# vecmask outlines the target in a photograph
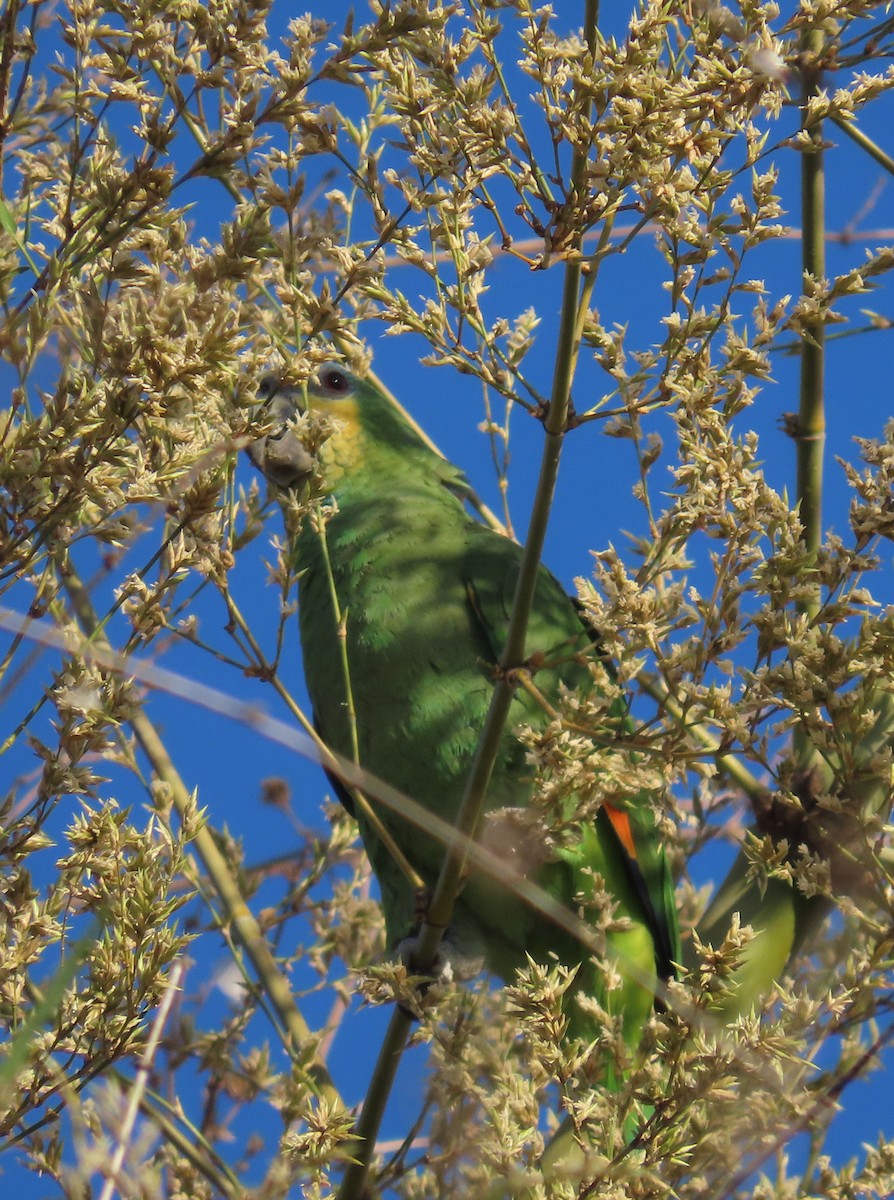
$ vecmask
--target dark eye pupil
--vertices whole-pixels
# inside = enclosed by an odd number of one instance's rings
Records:
[[[322,375],[322,381],[325,388],[330,392],[342,394],[348,391],[350,387],[350,383],[346,374],[337,368],[327,368]]]
[[[268,398],[278,389],[280,381],[278,377],[272,373],[267,373],[261,379],[258,386],[258,397],[263,400]]]

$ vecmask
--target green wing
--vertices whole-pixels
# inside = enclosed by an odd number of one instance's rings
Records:
[[[617,914],[629,926],[609,936],[609,948],[615,953],[621,974],[629,967],[627,983],[615,1000],[624,1017],[629,1040],[635,1041],[653,1003],[655,979],[670,979],[682,958],[673,884],[668,864],[657,837],[651,797],[642,793],[626,798],[623,805],[604,803],[593,825],[579,830],[578,841],[555,850],[560,865],[543,867],[540,882],[569,908],[574,908],[574,898],[592,891],[592,874],[600,875],[618,905]],[[593,631],[584,624],[575,604],[546,568],[540,568],[527,634],[526,659],[531,665],[533,682],[551,708],[557,707],[563,686],[584,695],[594,690],[594,678],[586,663],[600,654]],[[490,647],[491,660],[496,662],[502,649],[521,561],[521,548],[479,526],[465,563],[465,577],[472,607]],[[548,716],[536,701],[521,693],[516,702],[524,712],[524,722],[536,728],[547,724]],[[633,729],[625,708],[613,713],[614,731],[621,739]],[[560,955],[566,963],[579,960],[582,948],[577,944]],[[584,965],[580,975],[593,987],[593,972]],[[571,1022],[573,1031],[587,1033],[584,1022]],[[544,941],[541,954],[557,949]]]

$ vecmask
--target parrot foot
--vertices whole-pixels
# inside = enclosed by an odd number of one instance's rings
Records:
[[[481,973],[485,965],[485,957],[483,953],[470,953],[456,945],[448,932],[444,935],[435,959],[431,966],[425,973],[430,983],[443,982],[467,981]],[[419,972],[413,961],[417,937],[413,934],[400,940],[394,948],[395,953],[414,974]],[[423,992],[428,985],[424,983],[422,987]]]
[[[434,980],[447,982],[468,980],[481,973],[485,965],[485,955],[482,948],[474,942],[470,943],[468,936],[461,938],[455,927],[445,929],[435,961],[428,972]],[[412,969],[412,957],[418,931],[428,918],[431,895],[430,888],[418,888],[414,894],[414,923],[413,932],[397,944],[396,951],[404,963]]]

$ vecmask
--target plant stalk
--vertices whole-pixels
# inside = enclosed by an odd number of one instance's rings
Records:
[[[825,368],[825,315],[821,311],[802,337],[799,408],[795,437],[797,450],[797,496],[806,549],[811,557],[819,548],[822,538],[822,499],[825,432],[824,376]],[[825,184],[822,122],[807,123],[808,104],[820,87],[820,71],[814,64],[819,61],[823,47],[822,30],[811,30],[806,36],[802,99],[803,131],[810,143],[801,156],[802,250],[803,287],[808,291],[810,279],[820,286],[825,278]],[[820,611],[819,587],[813,587],[801,608],[810,621],[814,620]],[[809,741],[798,727],[794,735],[794,750],[799,761],[809,752]]]
[[[488,787],[515,693],[513,669],[523,665],[527,632],[569,414],[571,389],[580,350],[581,263],[579,238],[566,264],[560,323],[550,401],[543,419],[545,437],[537,486],[504,646],[499,660],[495,685],[455,825],[456,837],[448,849],[411,957],[412,970],[424,973],[432,969],[466,871],[468,847],[473,840],[484,809]],[[385,1106],[412,1023],[398,1008],[392,1017],[384,1045],[372,1077],[356,1132],[364,1138],[356,1150],[356,1161],[346,1169],[337,1200],[359,1200],[364,1195],[369,1167]],[[572,162],[569,196],[573,202],[585,181],[587,152],[579,149]],[[591,48],[595,47],[598,0],[586,0],[586,33]]]
[[[264,992],[286,1031],[288,1042],[297,1064],[305,1057],[305,1048],[314,1040],[314,1035],[295,1004],[289,981],[279,967],[259,925],[244,899],[210,828],[203,824],[196,833],[193,843],[238,940],[242,945],[257,974]],[[159,778],[165,781],[170,788],[174,806],[181,815],[194,811],[190,793],[176,769],[156,729],[142,708],[137,708],[130,721],[137,740]],[[87,591],[69,562],[61,574],[80,626],[99,647],[111,650]],[[303,1069],[309,1085],[316,1096],[333,1106],[342,1102],[326,1068],[311,1060]]]

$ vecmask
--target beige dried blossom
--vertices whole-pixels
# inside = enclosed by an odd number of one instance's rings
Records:
[[[362,1088],[339,1072],[338,1052],[353,1033],[352,995],[413,1008],[430,1065],[415,1143],[379,1154],[368,1190],[396,1196],[668,1197],[889,1195],[894,1187],[893,1144],[881,1137],[849,1164],[822,1152],[832,1108],[879,1058],[890,1019],[893,615],[884,575],[894,526],[894,424],[834,447],[852,498],[850,518],[828,535],[804,496],[774,484],[753,428],[756,407],[774,402],[781,347],[801,354],[846,328],[870,287],[881,296],[862,336],[867,360],[889,324],[882,301],[894,254],[886,242],[864,256],[842,239],[841,257],[795,269],[783,289],[767,264],[796,215],[792,179],[819,147],[847,138],[886,172],[891,160],[863,131],[894,85],[885,5],[861,0],[800,3],[643,2],[615,38],[583,27],[584,5],[372,3],[342,26],[320,11],[297,17],[279,2],[117,4],[8,5],[0,55],[0,293],[5,390],[0,415],[0,565],[4,627],[14,632],[2,666],[9,795],[4,799],[1,1014],[7,1037],[1,1145],[63,1188],[169,1198],[243,1195],[249,1159],[259,1195],[329,1196],[356,1150],[346,1113],[321,1065],[330,1025],[332,1071],[350,1104]],[[297,676],[291,544],[269,532],[264,484],[240,482],[239,452],[268,431],[256,398],[267,371],[298,387],[335,352],[365,371],[378,333],[407,337],[408,355],[482,386],[501,500],[526,466],[517,428],[547,413],[552,377],[539,355],[576,374],[565,435],[632,456],[628,484],[643,515],[634,540],[598,548],[579,599],[600,640],[596,695],[563,696],[548,731],[522,731],[537,804],[494,814],[490,836],[538,862],[602,805],[643,790],[661,813],[687,931],[698,922],[706,890],[698,854],[723,837],[739,841],[755,888],[787,884],[837,917],[788,963],[758,1010],[723,1023],[754,928],[734,918],[710,945],[691,936],[692,973],[665,993],[634,1062],[607,1013],[597,1045],[565,1041],[567,972],[535,963],[511,987],[419,985],[389,955],[352,822],[340,811],[313,825],[319,802],[300,788],[264,820],[290,820],[286,857],[256,862],[252,779],[275,773],[259,733],[235,792],[245,824],[216,834],[222,786],[211,771],[183,782],[164,744],[174,724],[212,760],[219,735],[206,727],[207,674],[239,704],[250,683],[264,681],[269,710],[311,726],[291,692]],[[113,1179],[116,1134],[172,964],[193,957],[150,1071],[159,1085]],[[663,306],[646,332],[622,324],[608,270],[637,237],[655,247],[654,274],[632,282]],[[204,1023],[205,964],[220,955],[243,979],[214,1027]],[[189,722],[142,685],[149,666],[180,669]],[[541,1155],[566,1114],[581,1158],[550,1174]],[[313,486],[285,500],[288,531],[330,511]],[[557,271],[579,280],[567,339],[550,290]],[[586,908],[596,939],[621,918],[598,885]],[[802,1131],[812,1138],[812,1169],[802,1174],[783,1150]],[[784,421],[794,454],[814,437],[799,414]],[[254,585],[271,593],[266,624],[247,619]],[[605,1064],[628,1058],[617,1089],[605,1087]],[[313,449],[325,432],[302,421],[293,430]]]

